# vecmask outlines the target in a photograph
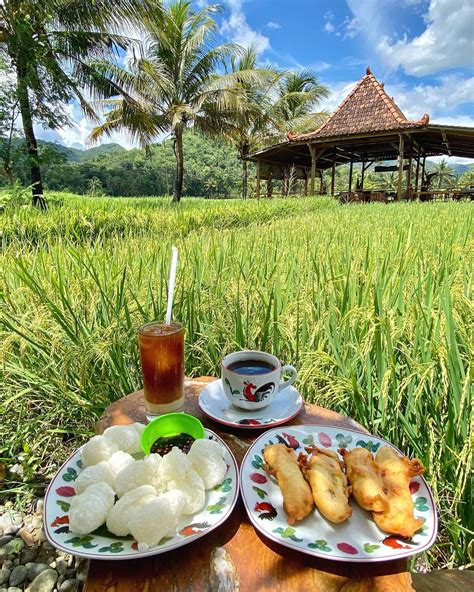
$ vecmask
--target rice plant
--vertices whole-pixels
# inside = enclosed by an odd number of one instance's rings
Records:
[[[188,375],[217,374],[221,356],[244,347],[268,350],[299,369],[298,387],[306,399],[350,416],[371,432],[386,438],[402,450],[423,460],[440,512],[441,526],[438,544],[421,560],[433,566],[468,565],[473,526],[471,472],[473,444],[472,393],[472,204],[462,203],[372,205],[340,207],[330,200],[313,198],[245,202],[188,200],[178,208],[154,199],[88,199],[65,196],[63,205],[43,214],[27,208],[2,213],[0,362],[2,370],[0,453],[8,465],[21,455],[28,482],[10,483],[10,490],[22,491],[40,484],[90,431],[107,404],[141,386],[136,331],[142,322],[165,316],[168,262],[172,243],[181,250],[174,315],[186,325],[186,366]]]

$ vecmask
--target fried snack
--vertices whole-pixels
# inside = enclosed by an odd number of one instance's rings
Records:
[[[283,496],[283,506],[284,510],[287,515],[287,522],[291,525],[296,521],[304,519],[311,511],[313,507],[313,501],[310,488],[303,476],[299,467],[294,450],[282,444],[266,445],[263,455],[266,465],[267,472],[276,476],[280,488]]]
[[[406,456],[400,457],[394,449],[386,445],[380,448],[375,457],[375,462],[380,470],[384,486],[384,490],[387,495],[389,504],[388,509],[378,513],[373,513],[374,520],[379,527],[386,532],[404,537],[411,538],[422,525],[422,520],[414,517],[414,508],[409,489],[410,479],[421,474],[426,470],[418,459],[409,460]]]
[[[367,450],[363,448],[353,448],[352,450],[340,449],[339,452],[343,457],[346,469],[346,474],[352,489],[352,493],[357,502],[363,509],[375,512],[381,512],[388,509],[388,499],[383,490],[383,483],[380,470],[376,464],[372,454]]]
[[[313,454],[310,459],[302,453],[298,459],[304,475],[306,479],[310,484],[314,501],[319,511],[329,520],[334,523],[339,523],[343,522],[352,515],[352,510],[348,502],[351,489],[348,485],[346,476],[342,469],[343,464],[339,459],[336,453],[332,451],[313,447],[305,449]]]

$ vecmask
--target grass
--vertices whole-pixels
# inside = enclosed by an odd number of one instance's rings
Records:
[[[189,375],[217,374],[220,357],[232,350],[247,347],[267,350],[299,367],[298,386],[306,399],[353,417],[373,433],[386,438],[408,454],[418,456],[427,467],[427,477],[439,507],[441,527],[437,545],[418,561],[434,567],[467,565],[472,560],[470,544],[473,528],[471,466],[473,448],[471,375],[472,371],[472,205],[468,203],[406,204],[341,207],[328,199],[312,198],[254,202],[187,200],[178,208],[154,199],[93,199],[65,196],[63,205],[44,214],[27,208],[5,211],[0,220],[2,234],[0,356],[2,374],[0,439],[6,464],[22,461],[25,477],[8,485],[11,491],[23,492],[42,485],[44,476],[52,474],[65,455],[88,435],[105,405],[141,386],[135,328],[146,320],[164,317],[167,267],[172,243],[181,249],[174,317],[186,324],[186,368]]]

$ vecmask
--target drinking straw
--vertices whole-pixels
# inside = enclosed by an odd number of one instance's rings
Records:
[[[168,292],[168,298],[166,316],[165,320],[166,324],[170,324],[171,322],[173,301],[175,285],[178,257],[178,249],[174,246],[172,246],[172,255],[170,267],[169,281]]]

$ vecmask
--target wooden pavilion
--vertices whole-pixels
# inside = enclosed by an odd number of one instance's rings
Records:
[[[425,178],[425,161],[428,156],[444,155],[474,158],[474,128],[430,123],[429,115],[425,114],[419,121],[408,120],[392,98],[384,91],[384,84],[377,81],[368,67],[366,73],[332,115],[315,131],[302,134],[288,134],[288,140],[252,153],[245,158],[256,163],[257,180],[256,197],[260,197],[261,179],[266,179],[270,187],[273,179],[281,179],[283,184],[289,176],[304,180],[304,194],[309,194],[314,195],[316,178],[321,180],[320,193],[323,189],[322,172],[331,168],[331,195],[334,195],[335,170],[338,165],[349,164],[349,183],[347,196],[353,195],[353,163],[361,163],[358,191],[364,193],[364,175],[371,165],[378,161],[397,160],[396,167],[377,167],[377,170],[398,170],[397,199],[416,199],[426,193]],[[406,171],[406,188],[403,192],[403,179]],[[412,175],[413,163],[416,163],[416,174]]]

